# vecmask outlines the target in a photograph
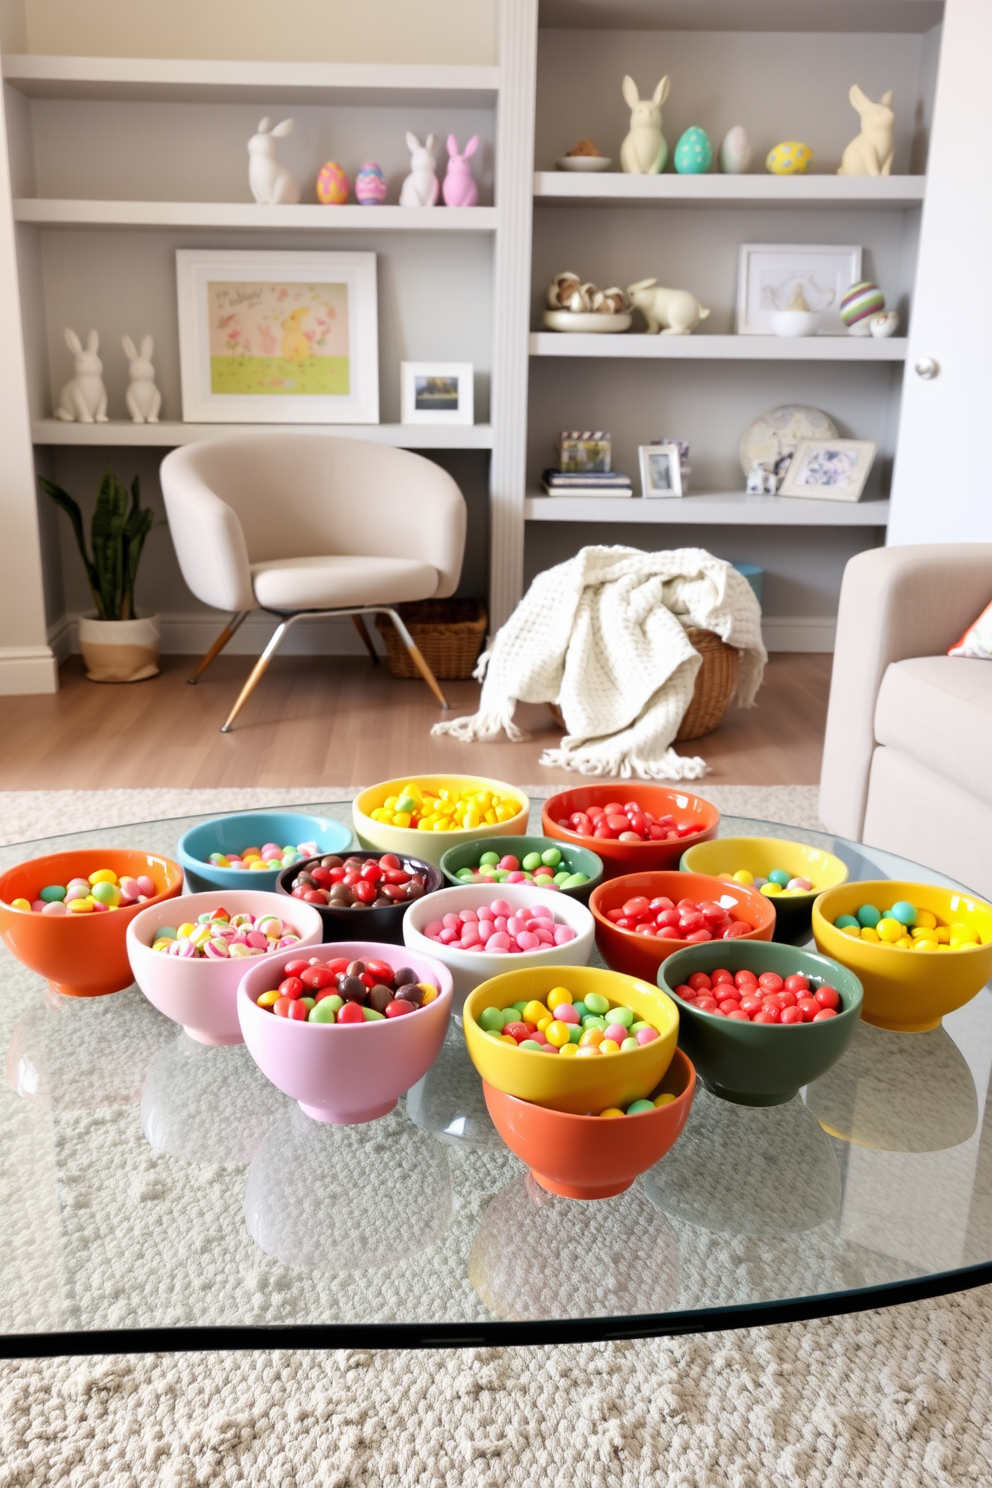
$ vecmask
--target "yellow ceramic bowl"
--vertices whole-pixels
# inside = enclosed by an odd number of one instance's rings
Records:
[[[502,836],[520,835],[526,832],[530,806],[527,797],[517,788],[498,780],[467,775],[419,775],[382,782],[360,793],[353,804],[353,824],[362,847],[416,857],[438,866],[444,853],[462,843]],[[520,811],[503,823],[441,832],[422,831],[415,828],[398,828],[372,819],[371,812],[381,806],[389,796],[396,794],[409,782],[435,793],[444,788],[461,791],[492,790],[519,801]]]
[[[939,1027],[942,1017],[969,1002],[992,976],[992,905],[964,891],[917,883],[884,880],[849,883],[823,893],[813,905],[812,926],[817,949],[852,970],[863,984],[862,1018],[870,1024],[898,1031],[924,1031]],[[854,915],[859,906],[870,904],[883,911],[901,900],[932,912],[940,923],[963,922],[977,931],[981,944],[945,952],[926,952],[856,939],[837,929],[833,923],[840,915]]]
[[[463,1027],[470,1058],[483,1079],[499,1091],[542,1106],[578,1115],[598,1112],[612,1106],[625,1107],[635,1100],[645,1098],[657,1087],[673,1057],[678,1035],[679,1015],[675,1002],[658,988],[637,978],[599,968],[560,966],[513,970],[482,983],[468,996],[463,1009]],[[576,999],[597,991],[614,1003],[628,1006],[642,1019],[658,1029],[660,1038],[637,1049],[593,1058],[570,1058],[514,1048],[491,1039],[481,1028],[477,1019],[485,1007],[504,1008],[520,1000],[543,999],[555,986],[566,986]]]
[[[765,837],[724,837],[699,843],[685,851],[679,864],[682,870],[714,876],[743,869],[758,877],[766,877],[775,868],[783,869],[795,877],[805,877],[813,883],[813,890],[802,894],[776,895],[771,898],[776,910],[776,925],[773,940],[788,943],[805,944],[809,939],[812,905],[818,894],[846,882],[850,871],[841,859],[819,848],[795,841]]]

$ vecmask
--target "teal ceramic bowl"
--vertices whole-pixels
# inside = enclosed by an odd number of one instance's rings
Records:
[[[449,849],[440,859],[440,869],[449,883],[456,886],[469,881],[458,878],[459,870],[477,865],[481,854],[496,850],[501,856],[509,854],[521,861],[530,853],[556,849],[561,853],[562,865],[574,873],[580,872],[587,876],[589,882],[562,891],[583,903],[587,903],[591,892],[603,878],[604,866],[601,858],[588,849],[542,836],[514,836],[495,839],[490,838],[464,843]]]
[[[680,1014],[678,1046],[688,1055],[706,1089],[717,1096],[744,1106],[771,1106],[789,1101],[802,1087],[821,1076],[842,1057],[857,1029],[862,1005],[862,985],[853,973],[829,958],[784,944],[738,940],[704,943],[678,951],[660,965],[657,977],[659,987],[674,999]],[[838,1016],[820,1023],[788,1025],[756,1024],[699,1011],[675,994],[675,987],[686,983],[693,972],[710,972],[722,966],[730,971],[776,972],[784,978],[792,973],[805,973],[813,989],[826,985],[834,986],[842,1001]]]
[[[351,844],[352,836],[350,828],[335,820],[297,812],[269,810],[229,814],[203,822],[187,831],[179,841],[176,856],[183,869],[190,892],[209,892],[213,890],[247,889],[274,892],[283,867],[253,871],[217,867],[208,860],[211,852],[238,852],[253,845],[260,847],[269,841],[282,845],[315,842],[320,855],[340,853]]]

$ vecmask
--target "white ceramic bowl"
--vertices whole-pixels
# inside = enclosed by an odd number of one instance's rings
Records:
[[[353,803],[352,813],[355,831],[363,848],[420,859],[437,867],[446,850],[466,842],[526,833],[530,807],[529,799],[517,788],[495,779],[466,775],[447,775],[435,774],[410,777],[382,782],[360,793]],[[500,795],[515,798],[519,803],[520,811],[504,822],[442,832],[421,831],[415,828],[400,828],[374,820],[369,813],[412,780],[420,787],[435,791],[442,788],[456,788],[463,791],[496,789]]]
[[[817,335],[820,322],[820,314],[814,311],[786,310],[772,310],[770,314],[770,322],[775,335],[786,338],[807,337]]]
[[[620,333],[628,330],[632,322],[632,315],[628,313],[612,314],[592,312],[576,312],[568,310],[549,310],[543,311],[543,323],[546,329],[561,332],[595,334]]]
[[[567,156],[556,159],[556,165],[558,169],[570,172],[587,173],[602,172],[608,170],[612,163],[612,158],[599,156]]]
[[[495,885],[467,885],[439,891],[411,904],[403,921],[403,935],[406,946],[417,953],[435,957],[451,971],[454,989],[453,1011],[459,1016],[466,997],[481,983],[506,971],[559,965],[564,966],[587,965],[594,946],[595,924],[591,913],[586,906],[570,896],[553,891],[536,889],[530,884],[504,884]],[[551,909],[557,922],[566,924],[576,932],[575,939],[560,946],[520,953],[491,953],[460,950],[428,938],[422,933],[427,924],[463,909],[477,909],[498,898],[504,899],[515,908],[545,904]]]

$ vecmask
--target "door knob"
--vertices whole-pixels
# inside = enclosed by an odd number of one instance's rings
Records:
[[[914,369],[917,375],[924,380],[932,380],[938,375],[940,368],[939,363],[933,357],[924,357],[916,362]]]

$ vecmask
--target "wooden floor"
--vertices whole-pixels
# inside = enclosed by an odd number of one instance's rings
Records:
[[[276,658],[229,736],[218,731],[252,664],[247,657],[220,657],[196,688],[185,685],[194,663],[190,658],[166,656],[160,677],[124,687],[87,682],[78,656],[63,666],[58,695],[0,699],[0,789],[105,789],[115,787],[174,787],[356,785],[422,771],[480,773],[522,784],[575,782],[575,775],[538,766],[539,755],[560,736],[546,709],[522,705],[515,716],[532,733],[529,741],[464,744],[449,738],[431,738],[429,728],[442,715],[423,683],[393,680],[384,666],[373,667],[362,658]],[[712,783],[765,785],[814,784],[818,781],[832,657],[792,653],[772,656],[755,709],[730,709],[720,729],[698,742],[678,746],[683,754],[702,754],[712,769]],[[445,683],[452,716],[474,710],[479,688],[472,681]]]

